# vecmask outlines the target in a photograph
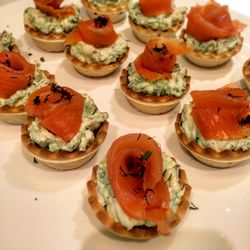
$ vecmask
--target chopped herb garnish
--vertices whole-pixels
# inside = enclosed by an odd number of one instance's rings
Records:
[[[4,63],[6,66],[10,67],[11,65],[11,64],[8,58]]]
[[[58,103],[64,99],[65,100],[71,101],[70,100],[72,99],[73,95],[74,94],[71,94],[64,88],[55,84],[52,84],[51,86],[51,90],[53,93],[57,93],[61,94],[61,97],[53,103]]]
[[[41,102],[39,96],[36,96],[33,100],[33,104],[37,106],[40,105]]]
[[[250,115],[245,116],[247,117],[241,119],[239,122],[239,123],[241,126],[245,125],[250,124]]]
[[[140,132],[137,138],[137,142],[139,140],[141,136],[141,132]]]
[[[36,201],[39,199],[36,197],[33,199]]]
[[[104,16],[98,16],[98,17],[94,19],[94,21],[95,27],[100,28],[101,28],[105,27],[108,23],[108,18]]]
[[[194,210],[198,210],[200,208],[198,207],[192,202],[191,201],[189,208],[189,209]]]
[[[44,57],[41,57],[40,60],[41,62],[45,62],[45,61]]]
[[[153,49],[154,51],[160,54],[165,55],[166,55],[168,51],[166,45],[164,44],[163,43],[161,47],[159,47],[155,46]]]
[[[35,157],[34,156],[33,161],[34,163],[38,163]]]
[[[152,154],[152,152],[150,151],[146,151],[145,153],[141,158],[141,160],[145,160],[146,161]]]
[[[219,113],[221,109],[219,106],[217,109],[217,113]]]
[[[28,53],[28,56],[32,56],[32,53]]]
[[[237,98],[243,97],[241,96],[236,96],[229,92],[227,95],[230,97]]]

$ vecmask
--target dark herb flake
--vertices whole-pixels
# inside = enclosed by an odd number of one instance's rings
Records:
[[[193,202],[191,202],[189,208],[189,209],[194,210],[199,210],[199,206],[198,208]]]

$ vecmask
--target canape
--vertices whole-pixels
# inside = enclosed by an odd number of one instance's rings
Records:
[[[181,37],[188,45],[192,46],[193,50],[185,55],[189,61],[199,66],[208,67],[215,67],[223,64],[235,55],[241,50],[243,43],[243,38],[240,33],[245,29],[246,25],[242,24],[237,20],[232,20],[227,6],[223,6],[213,0],[211,0],[205,5],[197,5],[191,8],[187,16],[187,25],[186,29],[182,30]]]
[[[200,161],[210,166],[221,168],[230,167],[234,166],[250,158],[250,104],[248,98],[248,92],[246,89],[225,87],[215,90],[208,90],[196,91],[190,92],[193,100],[190,104],[185,105],[182,112],[178,114],[175,126],[177,135],[180,142],[192,155]]]
[[[152,138],[145,134],[135,134],[124,135],[115,140],[108,151],[107,156],[96,166],[93,169],[91,178],[87,184],[89,196],[88,199],[89,203],[99,220],[112,232],[122,237],[141,240],[150,238],[161,235],[166,236],[171,233],[171,229],[177,225],[182,219],[186,213],[189,205],[191,186],[188,184],[185,171],[181,169],[174,158],[168,156],[162,152],[158,143]]]
[[[81,0],[81,1],[85,7],[89,15],[92,19],[96,18],[99,16],[104,15],[109,17],[113,23],[116,23],[121,21],[125,18],[128,7],[130,0]]]
[[[126,97],[132,106],[142,112],[149,114],[160,114],[168,112],[175,107],[188,92],[190,85],[190,78],[187,74],[187,70],[179,65],[176,60],[176,55],[185,53],[189,48],[179,39],[174,39],[154,38],[147,43],[144,52],[137,57],[134,62],[130,63],[127,68],[123,70],[120,79],[120,84],[122,92]]]
[[[5,50],[6,51],[10,51],[14,50],[15,51],[19,51],[18,47],[12,33],[11,32],[7,32],[5,29],[3,32],[0,32],[0,52]]]
[[[74,4],[61,7],[60,6],[63,0],[54,1],[52,0],[47,1],[45,0],[34,0],[35,7],[30,7],[25,10],[24,15],[24,25],[26,33],[30,36],[38,47],[43,50],[50,52],[60,52],[64,50],[64,42],[68,34],[76,27],[77,23],[81,18],[80,13],[80,8]]]
[[[248,89],[250,90],[250,59],[249,59],[244,63],[243,68],[244,69],[242,69],[245,82]]]
[[[104,16],[100,16],[95,19],[85,20],[79,21],[76,29],[71,32],[66,40],[65,45],[65,50],[66,56],[71,63],[77,71],[86,76],[93,77],[100,77],[105,76],[113,72],[124,62],[128,55],[129,48],[126,40],[119,35],[115,32],[111,21],[108,17]]]
[[[31,95],[26,106],[26,110],[29,116],[22,126],[22,143],[27,152],[45,165],[58,170],[68,170],[78,168],[88,162],[96,153],[103,142],[106,136],[108,128],[108,124],[107,119],[109,115],[105,112],[100,112],[97,108],[92,98],[85,94],[82,95],[75,91],[67,87],[62,87],[55,84],[51,84],[53,85],[44,87],[38,90]]]
[[[25,105],[27,101],[29,96],[35,91],[41,87],[45,86],[54,81],[54,76],[50,74],[46,71],[41,70],[39,66],[30,63],[21,55],[13,50],[11,52],[5,51],[0,52],[0,116],[0,120],[9,123],[15,124],[19,124],[23,123],[26,118]]]
[[[152,1],[146,0],[139,0],[139,2],[136,2],[130,5],[128,10],[129,12],[129,22],[134,34],[140,41],[145,43],[151,39],[151,38],[159,36],[164,37],[175,37],[177,32],[182,26],[185,20],[187,9],[186,7],[182,7],[176,8],[173,0],[156,0]]]

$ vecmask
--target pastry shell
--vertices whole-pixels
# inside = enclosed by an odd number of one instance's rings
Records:
[[[105,208],[99,204],[97,196],[97,189],[96,180],[97,170],[97,166],[93,166],[91,179],[87,182],[88,194],[88,201],[92,209],[95,213],[100,222],[106,226],[108,230],[121,237],[139,240],[143,240],[152,238],[158,236],[159,236],[157,229],[158,228],[154,227],[137,226],[128,231],[124,226],[117,222],[112,218],[110,217]],[[170,221],[170,228],[174,228],[182,219],[186,213],[189,207],[189,203],[191,191],[191,186],[187,183],[187,179],[186,174],[184,170],[180,169],[179,176],[180,182],[185,188],[184,194],[183,194],[181,203],[180,203],[178,208],[175,213],[171,212],[170,215],[171,216]]]
[[[106,137],[109,125],[110,124],[106,121],[96,130],[95,137],[94,141],[87,147],[85,151],[80,151],[76,150],[72,152],[69,152],[62,150],[58,152],[52,152],[45,148],[42,148],[30,140],[28,128],[34,118],[28,117],[26,121],[22,124],[21,129],[21,138],[22,144],[25,150],[32,156],[36,159],[41,162],[45,165],[51,168],[58,170],[70,170],[78,168],[82,166],[88,162],[97,152],[99,148],[104,141]]]
[[[102,77],[110,74],[120,67],[120,65],[126,60],[128,56],[129,49],[127,46],[127,49],[125,53],[120,59],[115,62],[108,64],[90,64],[83,62],[82,62],[70,54],[70,46],[66,46],[65,49],[65,53],[67,58],[76,70],[83,75],[90,77]]]
[[[190,77],[186,75],[185,81],[186,79],[186,89],[184,90],[184,94],[180,97],[175,97],[170,95],[162,96],[145,95],[145,94],[135,92],[127,86],[128,84],[128,73],[127,69],[123,69],[122,73],[120,77],[120,86],[123,94],[124,94],[131,105],[138,110],[144,113],[149,114],[155,115],[156,114],[162,114],[167,112],[173,109],[181,100],[188,92],[190,87]]]
[[[243,68],[244,69],[242,69],[245,82],[248,89],[250,90],[250,58],[244,63]]]
[[[240,41],[235,48],[234,48],[229,51],[217,54],[215,53],[206,53],[193,50],[192,52],[185,54],[185,56],[190,62],[194,64],[202,67],[206,67],[211,68],[209,67],[214,67],[222,65],[227,62],[230,58],[237,54],[241,49],[243,44],[243,37],[240,37]],[[183,29],[180,37],[183,39],[185,32]]]
[[[181,113],[179,113],[176,120],[175,124],[175,128],[178,140],[183,147],[189,152],[199,161],[209,166],[210,166],[218,168],[225,168],[232,167],[239,164],[244,161],[250,159],[250,148],[246,151],[239,150],[235,151],[226,150],[221,152],[218,152],[212,149],[207,148],[203,148],[200,146],[194,141],[189,141],[188,137],[186,135],[181,129]]]
[[[125,18],[127,9],[129,4],[129,1],[126,3],[119,4],[118,6],[108,6],[104,8],[93,4],[88,0],[81,0],[82,3],[85,7],[87,11],[89,16],[93,19],[101,15],[105,15],[109,17],[113,23],[116,23],[121,21]]]
[[[67,34],[66,33],[54,34],[50,34],[46,35],[40,32],[35,30],[27,25],[24,25],[26,33],[30,36],[38,48],[48,52],[60,52],[64,51],[64,42],[67,36]]]
[[[129,16],[129,23],[131,27],[133,32],[138,39],[142,42],[145,43],[149,41],[151,39],[155,37],[161,37],[165,38],[174,37],[176,36],[176,32],[180,29],[183,23],[181,22],[175,24],[174,26],[167,30],[166,31],[153,29],[149,28],[146,28],[133,22],[131,18]]]

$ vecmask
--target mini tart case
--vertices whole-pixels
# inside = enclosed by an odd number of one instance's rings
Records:
[[[109,17],[113,23],[116,23],[121,21],[125,18],[128,6],[130,1],[128,1],[117,6],[108,6],[104,8],[93,4],[88,0],[81,0],[82,3],[85,7],[87,11],[89,16],[93,19],[99,16],[100,16],[104,15]]]
[[[70,54],[70,45],[67,45],[65,48],[65,53],[67,58],[76,70],[83,75],[90,77],[102,77],[110,74],[120,67],[121,64],[127,59],[129,51],[129,47],[127,47],[126,53],[118,60],[115,62],[108,64],[90,64],[83,62],[82,62]]]
[[[250,58],[244,63],[243,68],[242,70],[245,82],[248,89],[250,90]]]
[[[187,54],[185,54],[185,56],[190,62],[194,64],[202,67],[206,67],[211,68],[209,67],[214,67],[222,65],[228,61],[232,57],[238,53],[241,49],[243,44],[243,37],[240,37],[240,41],[235,48],[234,48],[229,51],[222,53],[218,54],[214,53],[207,53],[199,52],[194,50],[191,52]],[[184,37],[185,31],[186,30],[182,30],[180,37],[182,39],[185,41]]]
[[[218,152],[212,149],[200,147],[195,141],[189,141],[188,137],[186,135],[181,129],[181,113],[179,113],[176,120],[175,124],[175,128],[178,140],[183,147],[189,152],[199,161],[209,166],[219,168],[225,168],[232,167],[239,164],[244,161],[250,159],[250,148],[246,151],[239,150],[235,151],[226,150],[221,152]]]
[[[147,95],[142,93],[138,93],[134,91],[128,87],[128,73],[127,69],[123,69],[122,73],[120,77],[120,86],[123,94],[124,94],[131,105],[138,110],[144,113],[153,115],[166,113],[174,108],[188,92],[190,87],[190,79],[192,79],[188,76],[185,77],[186,85],[186,89],[185,87],[184,94],[180,97],[176,97],[169,95],[163,96],[159,96]]]
[[[97,170],[98,166],[94,166],[92,172],[91,179],[87,182],[88,194],[88,201],[92,209],[101,223],[105,225],[108,230],[117,235],[121,237],[133,239],[140,240],[150,239],[159,235],[156,227],[137,226],[131,229],[132,230],[127,230],[123,225],[117,222],[112,218],[109,215],[105,207],[101,206],[98,201],[97,194],[97,186],[96,182]],[[189,203],[191,192],[191,186],[187,183],[187,179],[186,174],[184,170],[180,169],[179,176],[180,183],[182,184],[185,189],[181,202],[176,212],[171,214],[170,223],[170,228],[174,228],[182,219],[186,213],[189,207]]]
[[[70,170],[78,168],[82,166],[88,162],[97,152],[99,148],[104,141],[106,137],[109,125],[109,124],[106,120],[95,132],[95,138],[93,142],[89,145],[87,147],[85,151],[74,150],[73,152],[69,152],[62,150],[55,152],[50,151],[46,148],[42,148],[37,144],[31,141],[29,134],[28,128],[33,120],[34,118],[28,117],[26,121],[22,124],[21,129],[21,138],[22,144],[27,153],[34,157],[48,167],[58,170]]]
[[[25,24],[25,29],[26,33],[30,36],[38,48],[48,52],[60,52],[64,51],[64,42],[67,36],[67,34],[66,33],[54,34],[50,34],[46,35],[38,31],[37,31]]]
[[[142,42],[145,43],[149,41],[151,39],[155,37],[161,37],[165,38],[174,37],[176,36],[176,32],[180,29],[183,24],[182,22],[179,22],[174,25],[174,26],[167,30],[166,31],[153,29],[149,28],[146,28],[133,22],[131,18],[129,16],[129,23],[131,27],[133,32],[138,39]]]
[[[25,111],[25,105],[15,106],[3,105],[5,106],[0,107],[0,120],[7,123],[20,125],[20,124],[24,123],[27,117],[27,113]],[[46,71],[44,71],[48,79],[52,82],[56,81],[55,80],[55,76],[50,74]]]

